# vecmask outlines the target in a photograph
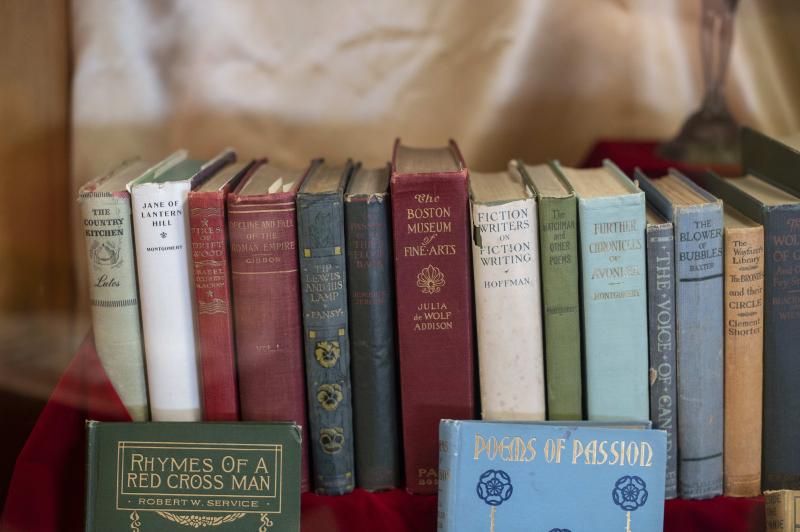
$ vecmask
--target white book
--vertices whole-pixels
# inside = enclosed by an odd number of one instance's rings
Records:
[[[154,421],[199,421],[202,416],[201,394],[199,388],[197,334],[188,208],[187,203],[190,190],[230,160],[231,153],[227,151],[207,164],[188,159],[185,150],[172,155],[130,184],[142,321],[151,416]]]
[[[545,391],[537,212],[535,197],[516,168],[512,166],[509,171],[489,174],[470,172],[471,217],[473,226],[473,262],[481,405],[483,420],[545,420]]]

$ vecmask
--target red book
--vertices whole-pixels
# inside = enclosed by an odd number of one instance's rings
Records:
[[[202,383],[203,419],[207,421],[234,421],[239,419],[238,397],[233,325],[231,310],[230,272],[225,205],[226,195],[244,174],[249,164],[237,163],[226,166],[189,193],[188,201],[198,329],[199,342],[200,374]]]
[[[228,209],[240,397],[242,419],[248,421],[293,421],[303,426],[303,455],[301,488],[304,492],[309,490],[308,443],[305,376],[299,280],[295,202],[297,191],[308,170],[288,170],[262,160],[228,197]]]
[[[468,205],[468,169],[454,141],[442,149],[421,149],[402,146],[398,138],[394,148],[391,182],[401,394],[406,480],[407,491],[426,495],[436,493],[438,485],[438,427],[440,419],[473,419],[475,411],[473,363],[473,317]]]

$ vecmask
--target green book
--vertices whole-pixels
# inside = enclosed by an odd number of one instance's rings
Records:
[[[535,191],[538,203],[539,233],[545,352],[547,401],[547,420],[579,420],[583,419],[582,402],[581,346],[577,220],[577,206],[575,194],[570,186],[557,175],[549,165],[527,166],[517,160],[516,165]]]
[[[118,530],[145,532],[189,531],[200,527],[229,531],[267,530],[271,532],[300,531],[300,469],[301,429],[293,423],[200,423],[174,422],[139,423],[107,423],[87,421],[87,453],[86,532]]]

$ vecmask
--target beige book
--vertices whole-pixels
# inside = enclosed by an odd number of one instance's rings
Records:
[[[764,492],[765,502],[766,532],[788,532],[800,530],[800,491],[792,490],[779,490]]]
[[[524,181],[516,166],[511,166],[508,172],[488,173],[471,172],[470,180],[471,219],[473,227],[472,252],[475,294],[475,304],[482,418],[486,420],[545,420],[544,367],[537,212],[534,194]]]

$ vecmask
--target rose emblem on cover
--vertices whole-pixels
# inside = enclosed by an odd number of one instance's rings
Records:
[[[513,487],[510,476],[505,472],[501,470],[490,470],[485,471],[480,477],[476,487],[476,492],[479,498],[491,507],[490,516],[490,531],[494,532],[495,528],[495,516],[496,508],[509,499],[513,492]]]
[[[631,532],[631,512],[645,505],[648,497],[645,480],[637,476],[628,476],[626,475],[618,479],[612,491],[612,499],[614,503],[626,512],[626,532]]]

